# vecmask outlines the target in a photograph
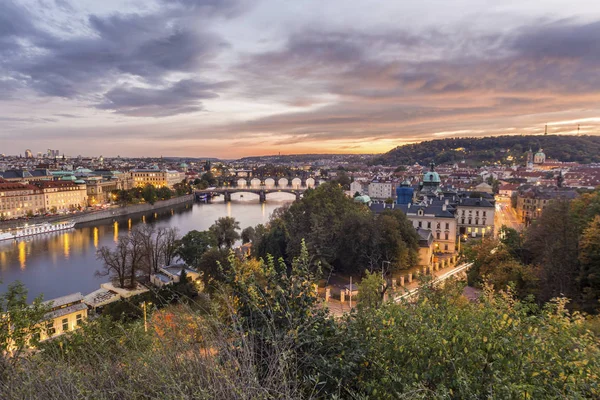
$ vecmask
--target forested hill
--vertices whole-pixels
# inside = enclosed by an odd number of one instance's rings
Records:
[[[499,161],[509,164],[525,160],[525,153],[531,148],[535,154],[542,147],[547,158],[556,159],[567,162],[574,161],[583,163],[600,162],[600,136],[532,135],[522,136],[501,136],[477,138],[453,138],[428,141],[415,144],[400,146],[371,160],[373,165],[408,165],[417,162],[422,164],[434,161],[438,164],[449,162],[465,160],[470,163],[481,164],[493,163]]]

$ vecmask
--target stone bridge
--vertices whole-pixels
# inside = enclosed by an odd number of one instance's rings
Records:
[[[205,202],[210,202],[214,196],[223,195],[226,202],[230,202],[232,193],[253,193],[258,195],[260,202],[265,202],[269,193],[290,193],[295,195],[297,200],[300,199],[301,195],[305,190],[313,188],[319,185],[322,181],[316,181],[313,177],[303,178],[298,177],[292,178],[236,178],[234,179],[222,180],[218,187],[195,191],[195,197],[196,201]]]

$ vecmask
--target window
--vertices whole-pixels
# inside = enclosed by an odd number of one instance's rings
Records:
[[[449,234],[447,233],[445,233],[445,240],[449,240]]]
[[[48,321],[46,324],[46,332],[48,336],[51,336],[55,334],[56,330],[54,327],[54,321]]]
[[[431,229],[431,222],[427,222],[427,228],[430,229]]]
[[[486,217],[486,211],[483,211],[483,215],[482,213],[483,217]]]
[[[469,219],[468,222],[469,225],[473,224],[472,223],[472,219]]]
[[[445,251],[448,251],[448,245],[447,243],[444,247]]]
[[[77,314],[76,317],[76,325],[78,325],[78,326],[82,324],[82,314]]]
[[[418,224],[419,228],[422,228],[422,221],[419,221]]]
[[[438,222],[436,226],[437,229],[440,229],[441,228],[441,224]]]
[[[450,224],[449,223],[445,223],[445,229],[448,230],[450,226]]]
[[[440,237],[440,232],[437,232],[436,235],[436,237],[439,241]]]
[[[68,318],[64,318],[62,321],[62,327],[63,331],[67,331],[69,330],[68,327]]]

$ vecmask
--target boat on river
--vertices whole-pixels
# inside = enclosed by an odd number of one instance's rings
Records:
[[[26,224],[23,226],[3,231],[0,232],[0,240],[15,240],[24,237],[48,233],[70,229],[75,226],[75,221],[60,221],[62,222],[50,223],[46,222],[37,224]]]

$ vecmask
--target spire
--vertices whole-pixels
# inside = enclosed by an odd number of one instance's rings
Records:
[[[435,163],[432,161],[430,164],[430,171],[431,171],[433,172],[435,167]]]
[[[547,123],[545,126],[545,131],[544,135],[547,135]]]

